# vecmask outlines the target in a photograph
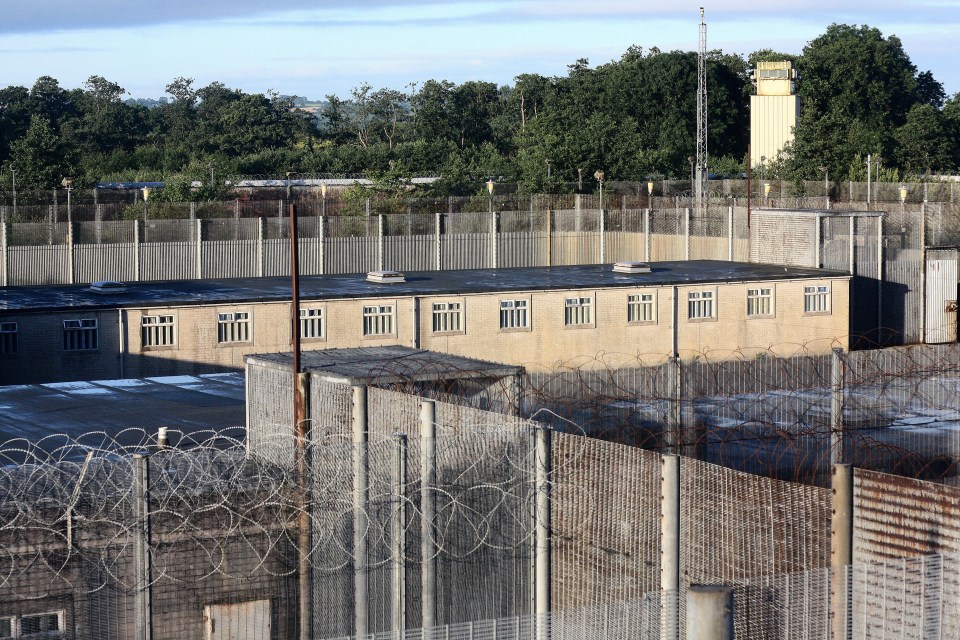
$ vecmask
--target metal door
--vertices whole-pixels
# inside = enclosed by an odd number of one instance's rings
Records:
[[[926,269],[926,304],[925,340],[927,344],[957,342],[957,304],[958,276],[957,259],[953,257],[944,259],[936,259],[928,258]]]
[[[271,611],[270,600],[259,600],[238,603],[207,605],[204,612],[205,636],[206,640],[271,640]]]

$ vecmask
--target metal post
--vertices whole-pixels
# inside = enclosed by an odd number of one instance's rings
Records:
[[[884,324],[883,303],[884,281],[885,272],[884,268],[885,264],[884,234],[883,215],[877,217],[877,245],[876,249],[877,261],[877,312],[878,340],[881,346],[885,345],[883,339]]]
[[[919,236],[920,242],[921,259],[920,270],[920,293],[921,301],[920,314],[921,328],[920,332],[921,338],[921,343],[926,343],[927,339],[927,314],[926,310],[927,300],[926,281],[927,257],[925,231],[926,229],[926,204],[921,204],[920,219],[920,232]]]
[[[733,587],[721,585],[691,585],[687,591],[686,622],[686,640],[734,640],[733,599]]]
[[[684,259],[688,261],[690,260],[690,232],[691,210],[689,207],[685,209],[685,222],[684,235],[685,255]]]
[[[152,640],[152,586],[149,493],[150,489],[149,466],[149,457],[142,454],[135,454],[132,459],[134,511],[136,522],[134,535],[135,595],[135,632],[137,640]]]
[[[384,265],[385,250],[384,243],[384,237],[385,225],[384,214],[378,214],[378,223],[377,266],[377,270],[384,270]]]
[[[853,214],[848,217],[849,223],[849,236],[848,269],[850,274],[854,276],[855,268],[855,240],[854,236],[855,230],[855,220]],[[851,281],[851,287],[853,284],[852,279]]]
[[[396,507],[393,516],[393,541],[394,545],[393,554],[394,561],[393,570],[393,629],[399,636],[406,628],[406,590],[407,526],[407,494],[408,476],[407,471],[408,439],[407,434],[395,434],[396,446],[394,464],[394,498]]]
[[[661,599],[662,637],[674,639],[679,637],[679,613],[678,600],[680,585],[680,522],[681,518],[680,503],[680,464],[681,458],[677,455],[661,455],[661,554],[660,565]]]
[[[6,208],[4,206],[2,219],[0,219],[0,252],[2,252],[2,264],[0,264],[0,268],[2,268],[2,279],[0,282],[4,287],[9,286],[9,275],[8,244],[7,235]]]
[[[552,210],[548,209],[546,211],[546,262],[548,267],[552,265]]]
[[[550,566],[551,560],[550,528],[551,524],[550,499],[551,444],[550,439],[550,429],[546,427],[538,427],[535,431],[535,458],[534,463],[536,526],[535,545],[535,604],[534,608],[537,632],[534,636],[540,640],[547,640],[549,636],[547,619],[551,609],[550,602],[551,592],[550,588],[551,576]]]
[[[200,219],[196,219],[196,267],[197,279],[202,279],[203,275],[202,248],[203,239],[202,232],[202,227],[203,221]]]
[[[854,475],[852,466],[847,464],[834,464],[832,469],[831,489],[832,493],[831,548],[831,640],[847,640],[850,636],[852,605],[849,576],[850,567],[853,563]]]
[[[491,222],[491,238],[490,242],[492,259],[492,268],[499,268],[499,242],[500,220],[500,212],[493,212]]]
[[[869,207],[871,200],[871,175],[872,171],[871,158],[873,157],[868,153],[866,162],[867,164],[867,189],[866,200],[867,208],[869,211]]]
[[[728,261],[734,261],[734,207],[730,206],[728,209]]]
[[[257,273],[258,277],[264,277],[264,219],[258,216],[257,221]]]
[[[141,260],[140,239],[139,230],[139,221],[133,219],[134,237],[134,281],[141,281],[141,270],[140,266]]]
[[[606,232],[605,213],[601,208],[599,216],[599,229],[600,251],[600,263],[602,264],[606,262],[606,240],[605,236]]]
[[[434,522],[436,515],[436,406],[434,401],[425,400],[421,402],[420,417],[421,443],[421,492],[420,499],[421,521],[421,566],[422,598],[422,627],[427,630],[436,626],[436,590],[437,548],[435,538]]]
[[[644,210],[643,224],[644,232],[644,261],[649,263],[650,259],[651,249],[650,226],[651,209],[648,208]]]
[[[442,270],[442,249],[443,215],[439,210],[435,215],[435,269],[438,271]]]
[[[680,454],[683,444],[681,435],[682,423],[682,368],[681,359],[675,355],[667,360],[669,393],[667,422],[664,441],[665,450],[673,454]]]
[[[354,593],[355,635],[362,637],[369,633],[369,597],[367,568],[368,492],[368,461],[367,386],[355,385],[352,389],[353,410],[352,415],[354,485],[353,490],[353,509],[354,513],[353,534]]]
[[[822,216],[818,214],[816,216],[815,241],[815,249],[814,247],[815,255],[815,268],[821,268],[821,261],[822,223]]]
[[[832,354],[831,381],[831,437],[830,441],[831,453],[831,463],[836,464],[843,463],[845,457],[844,444],[844,426],[843,413],[845,390],[845,363],[843,357],[843,350],[835,347]]]

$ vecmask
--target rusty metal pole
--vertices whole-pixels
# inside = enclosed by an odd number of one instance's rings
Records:
[[[312,579],[309,559],[311,549],[309,471],[309,449],[310,427],[305,403],[307,379],[301,371],[300,352],[300,321],[298,242],[296,205],[290,203],[290,239],[292,303],[291,308],[291,325],[293,368],[294,466],[300,501],[299,508],[298,564],[299,582],[299,616],[300,640],[309,640],[313,637],[312,628]]]

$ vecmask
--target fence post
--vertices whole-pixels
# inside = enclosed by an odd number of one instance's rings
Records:
[[[843,412],[845,392],[845,369],[844,354],[842,348],[834,348],[832,353],[831,368],[831,407],[830,442],[831,464],[843,464],[845,457]]]
[[[538,640],[548,640],[548,616],[550,612],[551,552],[550,529],[551,522],[550,487],[551,453],[550,429],[546,427],[538,427],[535,431],[534,473],[535,509],[536,516],[535,527],[535,597],[534,610],[537,629],[535,636]]]
[[[378,232],[377,255],[377,270],[384,270],[384,235],[385,227],[384,214],[378,214]]]
[[[679,638],[679,604],[678,600],[680,585],[680,522],[681,518],[680,503],[680,456],[673,454],[661,455],[661,554],[660,565],[662,634],[663,638],[674,639]]]
[[[362,385],[353,385],[352,390],[352,433],[353,455],[353,544],[355,636],[365,636],[368,632],[369,595],[368,588],[367,561],[368,497],[368,458],[367,387]]]
[[[203,276],[202,261],[202,245],[203,241],[202,232],[202,220],[198,219],[196,222],[196,267],[197,279],[201,279]]]
[[[852,609],[850,570],[853,563],[854,481],[853,467],[848,464],[834,464],[832,468],[831,488],[832,492],[831,547],[831,640],[847,640],[849,637]]]
[[[318,239],[318,259],[319,275],[326,275],[326,250],[325,252],[327,237],[327,216],[322,214],[319,218]]]
[[[68,284],[74,284],[76,281],[76,270],[74,240],[74,224],[72,219],[68,219],[67,224],[67,231],[66,238],[67,242],[68,264],[69,269]]]
[[[651,209],[647,207],[644,211],[643,221],[644,237],[644,261],[649,262],[651,258],[650,256],[651,252],[650,223]]]
[[[680,454],[683,443],[681,435],[682,423],[682,399],[683,395],[682,364],[680,357],[674,355],[669,358],[666,364],[668,381],[668,411],[664,445],[669,453]]]
[[[548,208],[546,211],[545,226],[546,224],[546,257],[547,267],[552,266],[552,211]],[[531,197],[531,205],[532,203],[532,195]]]
[[[442,270],[442,246],[443,224],[443,213],[439,211],[435,215],[435,269],[438,271]]]
[[[435,538],[434,522],[436,511],[435,495],[436,475],[436,405],[434,401],[426,400],[421,402],[420,415],[421,453],[421,492],[420,499],[421,521],[421,561],[422,605],[422,627],[426,630],[436,626],[436,582],[437,548]]]
[[[606,240],[605,235],[606,231],[605,216],[605,212],[601,208],[599,216],[599,229],[600,251],[600,263],[603,264],[606,262]]]
[[[690,231],[691,209],[688,207],[684,209],[685,216],[684,237],[684,248],[685,250],[684,259],[688,261],[690,260]]]
[[[134,268],[135,266],[134,281],[141,281],[141,249],[140,245],[139,222],[137,219],[133,219],[134,239]]]
[[[264,277],[264,221],[263,217],[257,217],[257,267],[258,265],[257,273],[258,277]]]
[[[490,240],[492,268],[499,268],[499,246],[500,216],[500,212],[494,211],[491,218],[491,240]]]
[[[853,215],[849,215],[849,231],[848,264],[848,269],[851,276],[855,274],[855,240],[854,236],[855,230],[855,220]],[[853,283],[851,279],[851,287]]]
[[[877,322],[878,332],[877,339],[881,347],[885,345],[883,338],[884,325],[883,312],[883,298],[885,270],[884,269],[885,258],[884,237],[884,219],[882,213],[877,219],[877,245],[876,249],[877,253]]]
[[[393,571],[393,630],[400,636],[406,628],[406,590],[407,526],[407,492],[408,476],[407,472],[408,438],[406,434],[401,433],[395,435],[396,446],[394,464],[394,498],[396,506],[393,521],[394,562]]]
[[[151,530],[149,500],[150,485],[149,472],[149,457],[142,454],[135,454],[132,459],[133,469],[133,506],[135,521],[134,542],[135,598],[135,632],[137,640],[152,640],[152,587],[150,541]]]
[[[687,592],[686,621],[686,630],[687,640],[734,640],[733,609],[733,587],[721,585],[691,585]]]
[[[730,206],[728,209],[728,261],[734,261],[734,207]]]

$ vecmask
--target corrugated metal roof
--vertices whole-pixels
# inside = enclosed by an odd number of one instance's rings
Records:
[[[365,274],[302,276],[300,282],[300,296],[303,301],[349,298],[373,298],[420,295],[449,295],[494,292],[603,288],[827,278],[849,278],[845,272],[801,267],[705,260],[689,261],[653,262],[651,273],[630,274],[614,273],[610,264],[531,268],[409,272],[404,283],[383,284],[367,282]],[[290,298],[290,279],[285,277],[216,279],[128,283],[126,292],[105,295],[91,292],[86,285],[58,286],[9,287],[0,289],[0,311],[8,313],[79,309],[87,310],[211,304],[234,304],[286,300]]]

